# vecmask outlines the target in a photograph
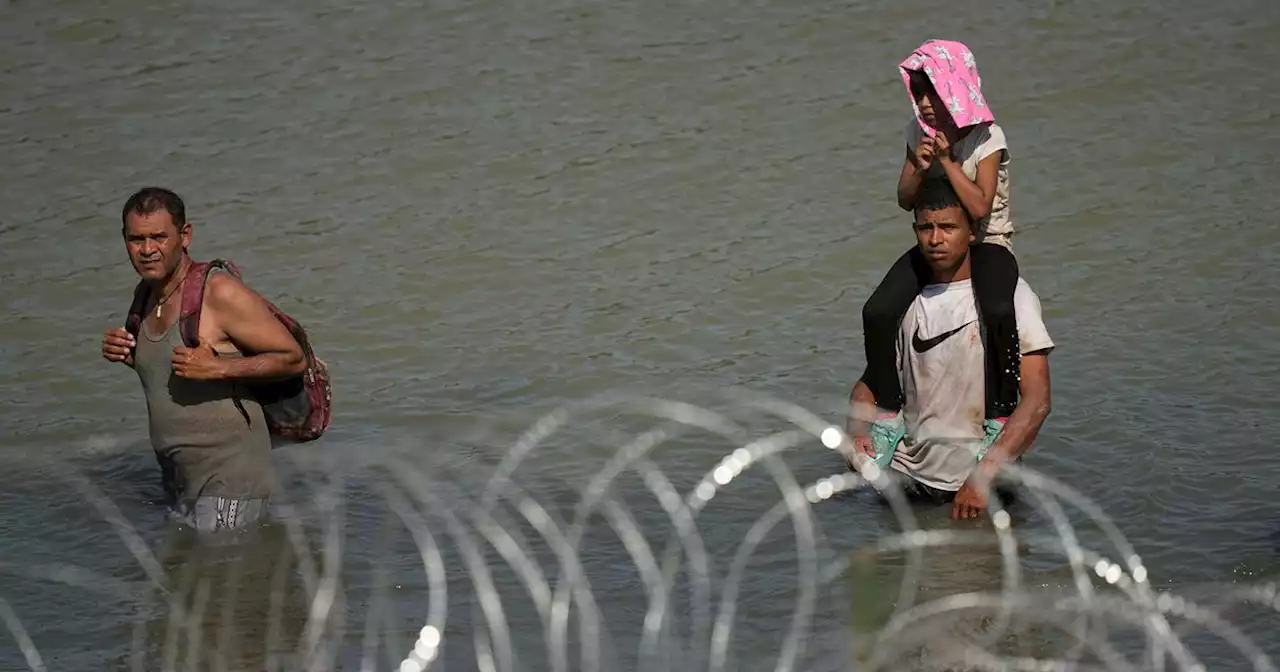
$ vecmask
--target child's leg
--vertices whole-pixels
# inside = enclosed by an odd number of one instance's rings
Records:
[[[874,395],[879,407],[895,412],[901,409],[905,401],[896,365],[896,345],[900,321],[923,286],[923,278],[928,277],[926,262],[915,246],[898,259],[863,306],[862,313],[866,372],[862,380]]]
[[[978,308],[985,328],[986,376],[986,418],[1007,418],[1018,403],[1019,385],[1020,347],[1013,299],[1019,275],[1016,259],[1007,248],[992,242],[973,245],[971,260],[973,285]]]

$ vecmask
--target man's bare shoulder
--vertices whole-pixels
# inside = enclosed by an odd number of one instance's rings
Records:
[[[228,273],[212,273],[208,279],[205,294],[205,309],[222,310],[241,310],[247,306],[260,302],[262,298],[238,278]]]

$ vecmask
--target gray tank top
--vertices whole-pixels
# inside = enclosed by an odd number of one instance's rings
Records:
[[[135,369],[140,377],[147,403],[151,441],[162,469],[166,490],[180,502],[191,502],[204,495],[232,498],[264,498],[270,495],[275,478],[270,455],[271,442],[261,407],[240,387],[226,381],[192,381],[173,375],[171,360],[174,347],[183,345],[176,320],[164,334],[153,335],[145,319],[140,327],[135,352]]]

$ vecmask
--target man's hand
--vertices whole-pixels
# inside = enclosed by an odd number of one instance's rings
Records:
[[[202,343],[196,348],[190,348],[183,346],[176,346],[173,351],[172,362],[174,373],[182,378],[194,380],[216,380],[225,378],[225,362],[219,358],[211,345],[207,343]]]
[[[936,147],[933,139],[927,136],[923,136],[919,142],[913,157],[917,171],[924,172],[931,166],[936,155]]]
[[[973,469],[954,499],[951,515],[951,519],[974,519],[982,516],[987,507],[991,488],[995,479],[995,472],[999,470],[1000,465],[996,461],[984,459]]]
[[[954,499],[951,514],[951,519],[973,519],[982,515],[987,506],[986,484],[980,482],[976,473],[969,477],[959,491]]]
[[[123,328],[114,328],[106,331],[102,341],[102,356],[109,361],[132,364],[132,348],[136,346],[136,342],[132,334]]]

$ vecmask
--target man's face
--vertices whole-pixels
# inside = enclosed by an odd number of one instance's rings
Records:
[[[962,265],[966,259],[969,246],[975,239],[965,213],[961,207],[955,206],[944,209],[917,211],[914,227],[919,247],[932,270],[936,273],[944,273],[954,271]]]
[[[171,214],[164,210],[148,214],[130,213],[125,219],[124,236],[130,260],[135,270],[144,280],[157,281],[164,280],[177,270],[190,240],[190,224],[186,223],[180,228],[174,224]]]

